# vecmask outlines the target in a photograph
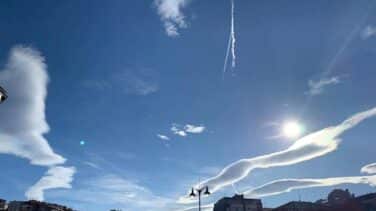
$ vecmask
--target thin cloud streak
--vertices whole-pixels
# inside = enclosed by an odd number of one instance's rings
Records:
[[[157,72],[151,69],[145,68],[128,68],[119,71],[115,71],[107,77],[99,78],[93,78],[83,81],[83,85],[85,88],[94,89],[103,92],[119,92],[123,94],[130,95],[146,96],[154,93],[159,90],[158,76]]]
[[[354,127],[363,121],[376,115],[376,107],[359,113],[358,113],[347,119],[340,124],[335,126],[328,127],[308,135],[298,140],[286,150],[247,159],[242,159],[231,164],[224,168],[217,176],[210,178],[194,186],[209,186],[213,193],[225,187],[235,183],[243,179],[250,174],[251,171],[258,168],[269,168],[281,166],[286,166],[295,164],[316,158],[327,154],[337,149],[340,142],[338,138],[342,133]],[[185,196],[179,199],[179,203],[189,203],[193,201]]]

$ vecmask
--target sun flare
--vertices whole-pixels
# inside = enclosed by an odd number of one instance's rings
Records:
[[[282,132],[285,137],[290,138],[296,138],[300,136],[303,132],[303,128],[301,124],[295,121],[289,121],[283,124]]]

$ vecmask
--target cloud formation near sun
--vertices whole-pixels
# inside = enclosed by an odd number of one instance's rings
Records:
[[[291,146],[285,150],[252,158],[242,159],[231,164],[224,168],[219,174],[200,183],[194,186],[209,186],[213,193],[227,186],[238,182],[248,176],[252,170],[259,168],[268,168],[280,166],[286,166],[295,164],[316,158],[327,154],[337,149],[340,142],[338,138],[342,133],[354,127],[363,121],[376,115],[376,107],[371,109],[355,114],[338,125],[325,128],[305,136],[297,141]],[[182,203],[190,203],[192,200],[183,195],[178,201]]]

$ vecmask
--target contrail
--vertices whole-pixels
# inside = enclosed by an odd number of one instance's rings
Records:
[[[340,47],[331,61],[328,66],[326,70],[322,74],[322,78],[326,77],[327,76],[331,73],[333,68],[334,68],[337,63],[338,58],[339,58],[348,47],[349,45],[358,33],[363,26],[364,22],[368,19],[369,15],[372,10],[370,8],[362,18],[360,22],[356,25],[345,40],[345,41],[341,47]]]
[[[232,60],[232,67],[233,69],[236,65],[236,62],[235,47],[236,42],[234,26],[234,8],[235,10],[234,4],[234,0],[231,0],[231,38],[232,40],[231,44]]]
[[[227,66],[228,61],[230,52],[231,50],[232,60],[232,65],[231,63],[232,68],[235,68],[236,64],[236,51],[235,53],[236,47],[235,49],[236,43],[235,28],[234,13],[235,7],[234,0],[231,0],[231,27],[230,32],[227,49],[224,63],[223,72],[223,77],[226,72]]]
[[[330,76],[339,59],[352,42],[361,29],[364,25],[364,24],[368,19],[375,5],[371,2],[368,8],[365,12],[365,13],[361,18],[359,22],[355,25],[346,38],[344,42],[336,52],[333,57],[328,64],[328,65],[325,70],[321,73],[319,79],[316,83],[319,83],[323,81],[328,80],[329,74]],[[312,98],[312,94],[311,96],[310,94],[306,104],[309,104]],[[311,87],[309,91],[309,92],[314,91]],[[331,85],[329,84],[324,84],[324,86]]]

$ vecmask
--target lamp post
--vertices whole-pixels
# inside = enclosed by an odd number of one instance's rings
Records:
[[[0,86],[0,103],[1,103],[7,99],[8,97],[6,90],[4,89]]]
[[[201,211],[201,194],[203,193],[205,195],[210,195],[211,193],[209,192],[209,188],[208,186],[204,186],[204,187],[196,189],[194,188],[193,187],[189,196],[192,197],[196,197],[198,193],[198,195],[199,211]],[[196,190],[197,194],[195,192]]]

